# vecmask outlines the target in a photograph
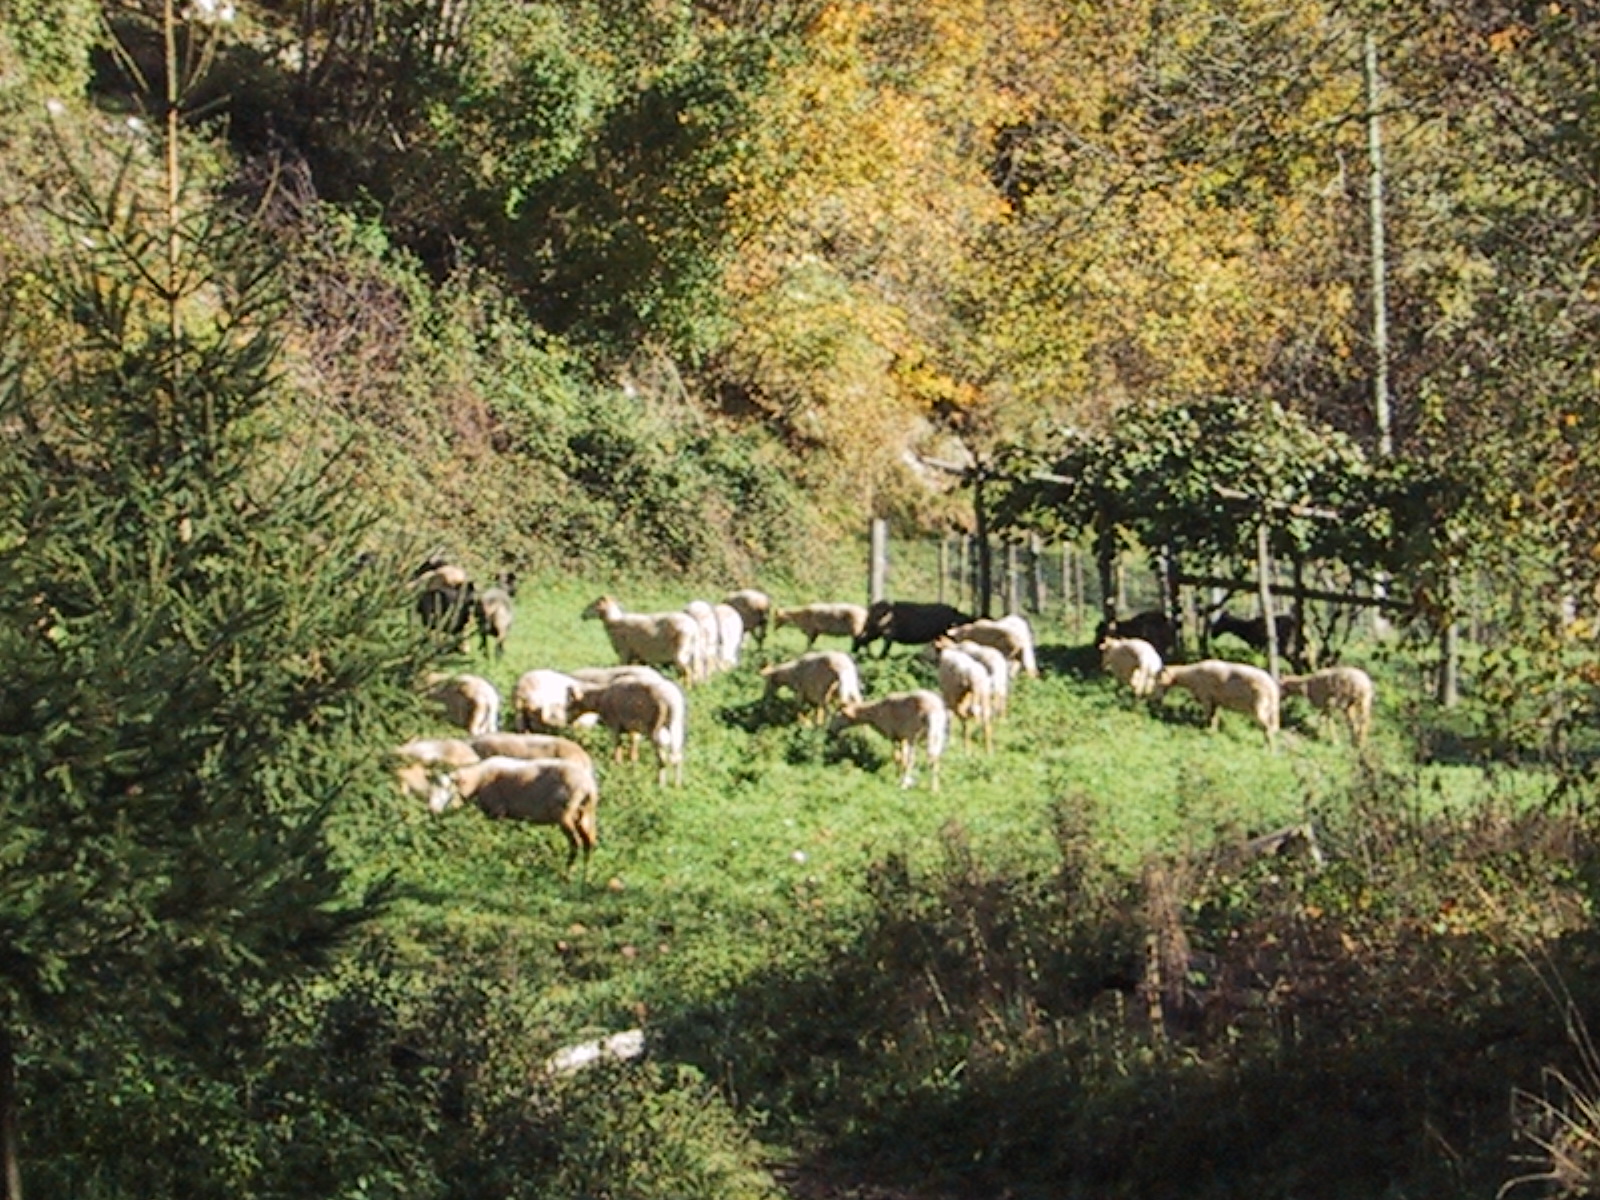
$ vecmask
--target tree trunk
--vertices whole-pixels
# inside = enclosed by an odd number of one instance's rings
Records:
[[[0,1169],[0,1176],[4,1182],[4,1189],[0,1196],[0,1200],[23,1200],[20,1164],[20,1124],[13,1036],[9,1026],[0,1026]]]
[[[1272,602],[1270,541],[1267,521],[1263,516],[1258,525],[1258,591],[1260,608],[1264,624],[1268,669],[1275,681],[1280,675],[1279,649],[1276,631],[1275,617]]]

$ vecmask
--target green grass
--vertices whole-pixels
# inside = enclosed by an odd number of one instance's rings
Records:
[[[898,787],[886,740],[859,728],[836,737],[799,725],[787,703],[763,704],[759,665],[801,652],[803,638],[781,630],[737,669],[691,690],[686,782],[682,789],[655,787],[653,762],[611,763],[608,734],[583,733],[601,768],[600,844],[585,881],[563,878],[564,845],[553,830],[490,822],[469,808],[436,819],[418,805],[403,806],[395,835],[363,850],[370,872],[395,871],[410,893],[390,918],[415,947],[508,941],[527,947],[550,977],[552,1022],[573,1030],[631,1022],[636,1013],[703,1002],[784,954],[802,960],[848,937],[864,905],[869,867],[895,855],[917,871],[941,862],[947,829],[958,827],[980,860],[1018,871],[1051,871],[1059,855],[1055,826],[1059,806],[1082,812],[1103,860],[1130,876],[1147,857],[1193,850],[1315,816],[1347,795],[1359,760],[1341,738],[1326,736],[1292,713],[1280,749],[1270,754],[1244,718],[1226,713],[1216,735],[1200,727],[1198,706],[1176,693],[1160,709],[1134,700],[1099,672],[1095,654],[1046,622],[1039,629],[1043,677],[1016,681],[1010,715],[997,727],[995,752],[964,751],[953,732],[939,794],[929,791],[925,766],[912,790]],[[557,579],[523,584],[506,657],[465,660],[509,695],[518,674],[537,665],[566,669],[614,661],[602,626],[577,615],[603,589],[615,590],[630,611],[679,606],[695,594]],[[932,683],[932,669],[900,647],[888,658],[862,661],[867,694]],[[1469,767],[1426,767],[1440,803],[1478,794],[1478,773]],[[1397,734],[1381,728],[1369,765],[1416,774]],[[449,734],[443,725],[416,734]]]

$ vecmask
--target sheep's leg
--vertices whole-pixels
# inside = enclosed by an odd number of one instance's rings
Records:
[[[903,756],[904,764],[901,784],[902,788],[910,788],[914,782],[915,745],[913,741],[908,740],[902,743],[904,750]]]
[[[1215,733],[1220,727],[1220,707],[1214,702],[1207,702],[1205,717],[1208,730]]]

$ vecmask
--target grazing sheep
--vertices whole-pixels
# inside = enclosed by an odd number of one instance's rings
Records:
[[[776,610],[772,618],[773,630],[791,625],[806,636],[806,650],[811,650],[817,637],[825,635],[857,638],[865,628],[867,617],[867,608],[856,604],[820,602]]]
[[[1038,673],[1033,632],[1030,623],[1021,614],[1009,614],[999,619],[981,619],[952,627],[949,632],[951,639],[979,642],[1001,651],[1013,665],[1013,673],[1020,672],[1031,678],[1038,678]]]
[[[1099,644],[1103,669],[1131,688],[1135,697],[1148,697],[1155,691],[1157,680],[1164,666],[1161,656],[1149,642],[1139,638],[1121,638],[1108,636]]]
[[[853,639],[852,649],[857,655],[876,641],[881,642],[879,657],[885,656],[893,644],[924,645],[949,632],[953,627],[972,623],[973,618],[946,603],[878,600],[869,607],[864,630]]]
[[[683,611],[694,621],[697,628],[696,650],[695,654],[696,680],[703,681],[710,678],[717,668],[721,634],[714,608],[709,602],[697,599],[689,602]]]
[[[1145,610],[1130,616],[1101,621],[1096,629],[1095,642],[1097,646],[1109,636],[1128,638],[1138,638],[1149,643],[1164,660],[1171,655],[1177,643],[1177,626],[1174,620],[1159,610]]]
[[[699,627],[685,612],[627,614],[615,598],[603,594],[581,613],[583,619],[598,619],[603,623],[614,650],[623,664],[677,667],[687,684],[696,680]]]
[[[923,654],[936,664],[940,693],[947,709],[961,724],[963,749],[970,750],[970,726],[975,720],[983,732],[985,752],[993,752],[992,724],[993,716],[992,684],[989,670],[982,662],[954,646],[950,639],[941,637],[933,642]]]
[[[422,623],[429,628],[456,637],[463,637],[477,612],[477,592],[470,580],[463,580],[460,584],[444,582],[445,576],[442,569],[419,579],[420,589],[415,600],[415,610]]]
[[[580,685],[580,681],[568,674],[545,668],[536,668],[523,673],[516,683],[513,694],[513,707],[516,730],[525,733],[566,727],[570,722],[569,708],[572,694]]]
[[[1326,718],[1338,713],[1343,716],[1349,728],[1353,744],[1360,746],[1364,744],[1370,728],[1375,689],[1372,679],[1364,670],[1351,666],[1335,666],[1304,675],[1285,676],[1280,681],[1281,696],[1303,696]]]
[[[772,599],[766,592],[751,588],[744,588],[736,591],[725,597],[723,602],[740,614],[745,633],[753,639],[758,647],[764,648],[765,639],[773,609]]]
[[[478,761],[480,756],[470,743],[457,739],[414,739],[394,748],[393,755],[402,761],[395,771],[396,782],[405,793],[426,800],[430,794],[437,769],[469,765]]]
[[[606,684],[582,685],[573,695],[573,714],[592,713],[614,734],[613,760],[621,761],[623,734],[629,734],[632,742],[630,759],[636,761],[640,736],[648,737],[657,751],[657,786],[665,786],[670,769],[673,783],[682,784],[686,725],[686,702],[683,691],[671,680],[624,676]]]
[[[472,738],[469,745],[479,758],[504,757],[527,759],[565,759],[593,767],[590,753],[579,743],[569,738],[551,734],[500,732]]]
[[[948,734],[948,712],[941,695],[926,688],[912,691],[892,693],[877,700],[843,705],[830,722],[829,729],[832,734],[855,725],[868,725],[892,740],[895,746],[895,761],[901,770],[901,787],[912,786],[916,741],[923,740],[930,766],[930,791],[939,791],[939,765]]]
[[[813,651],[787,662],[762,668],[761,673],[765,681],[765,696],[772,697],[781,686],[791,688],[802,705],[802,721],[814,717],[818,725],[824,719],[831,704],[857,703],[863,699],[857,667],[850,655],[841,651]]]
[[[1011,678],[1013,665],[1004,652],[991,645],[971,640],[957,640],[952,642],[955,648],[976,659],[986,667],[990,675],[992,706],[992,716],[997,720],[1005,716],[1008,710]]]
[[[1250,716],[1264,733],[1269,749],[1274,746],[1279,724],[1279,686],[1268,672],[1254,666],[1212,659],[1189,665],[1164,667],[1158,677],[1154,698],[1159,702],[1169,688],[1178,687],[1189,691],[1204,706],[1208,727],[1213,730],[1218,727],[1221,709],[1226,708]]]
[[[516,590],[516,577],[513,572],[501,575],[497,584],[478,593],[475,602],[475,617],[478,630],[480,652],[487,652],[490,641],[494,642],[496,658],[504,658],[505,643],[514,619],[512,599]]]
[[[493,685],[487,680],[475,675],[432,673],[425,679],[429,698],[442,705],[447,719],[475,736],[496,731],[499,725],[500,697]]]
[[[716,661],[719,669],[730,670],[738,668],[745,630],[744,620],[738,610],[725,603],[719,602],[712,605],[718,629],[718,639]]]
[[[1225,611],[1216,616],[1210,624],[1210,634],[1213,640],[1227,633],[1239,638],[1256,651],[1264,653],[1268,648],[1267,626],[1264,617],[1241,618]],[[1286,612],[1274,615],[1273,623],[1277,648],[1287,655],[1294,647],[1299,627],[1294,615]]]
[[[429,809],[438,814],[465,800],[473,800],[486,815],[558,826],[568,842],[569,853],[565,869],[569,872],[581,849],[586,876],[589,857],[597,843],[598,786],[592,769],[580,763],[564,759],[526,759],[496,756],[457,769],[439,779],[429,797]]]

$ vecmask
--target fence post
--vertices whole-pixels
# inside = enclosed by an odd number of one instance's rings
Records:
[[[870,531],[869,588],[869,604],[885,598],[888,570],[888,524],[886,519],[879,517],[872,519]]]
[[[941,534],[938,551],[938,590],[937,599],[941,604],[946,602],[947,586],[949,571],[949,545],[950,539],[948,534]]]
[[[1264,514],[1259,519],[1257,527],[1258,587],[1259,602],[1265,630],[1268,670],[1275,681],[1280,677],[1279,651],[1273,607],[1271,585],[1271,566],[1269,530],[1267,520]]]
[[[1044,569],[1044,553],[1041,536],[1036,532],[1029,535],[1029,551],[1028,564],[1030,584],[1029,609],[1035,615],[1043,615],[1047,604],[1047,585]]]

